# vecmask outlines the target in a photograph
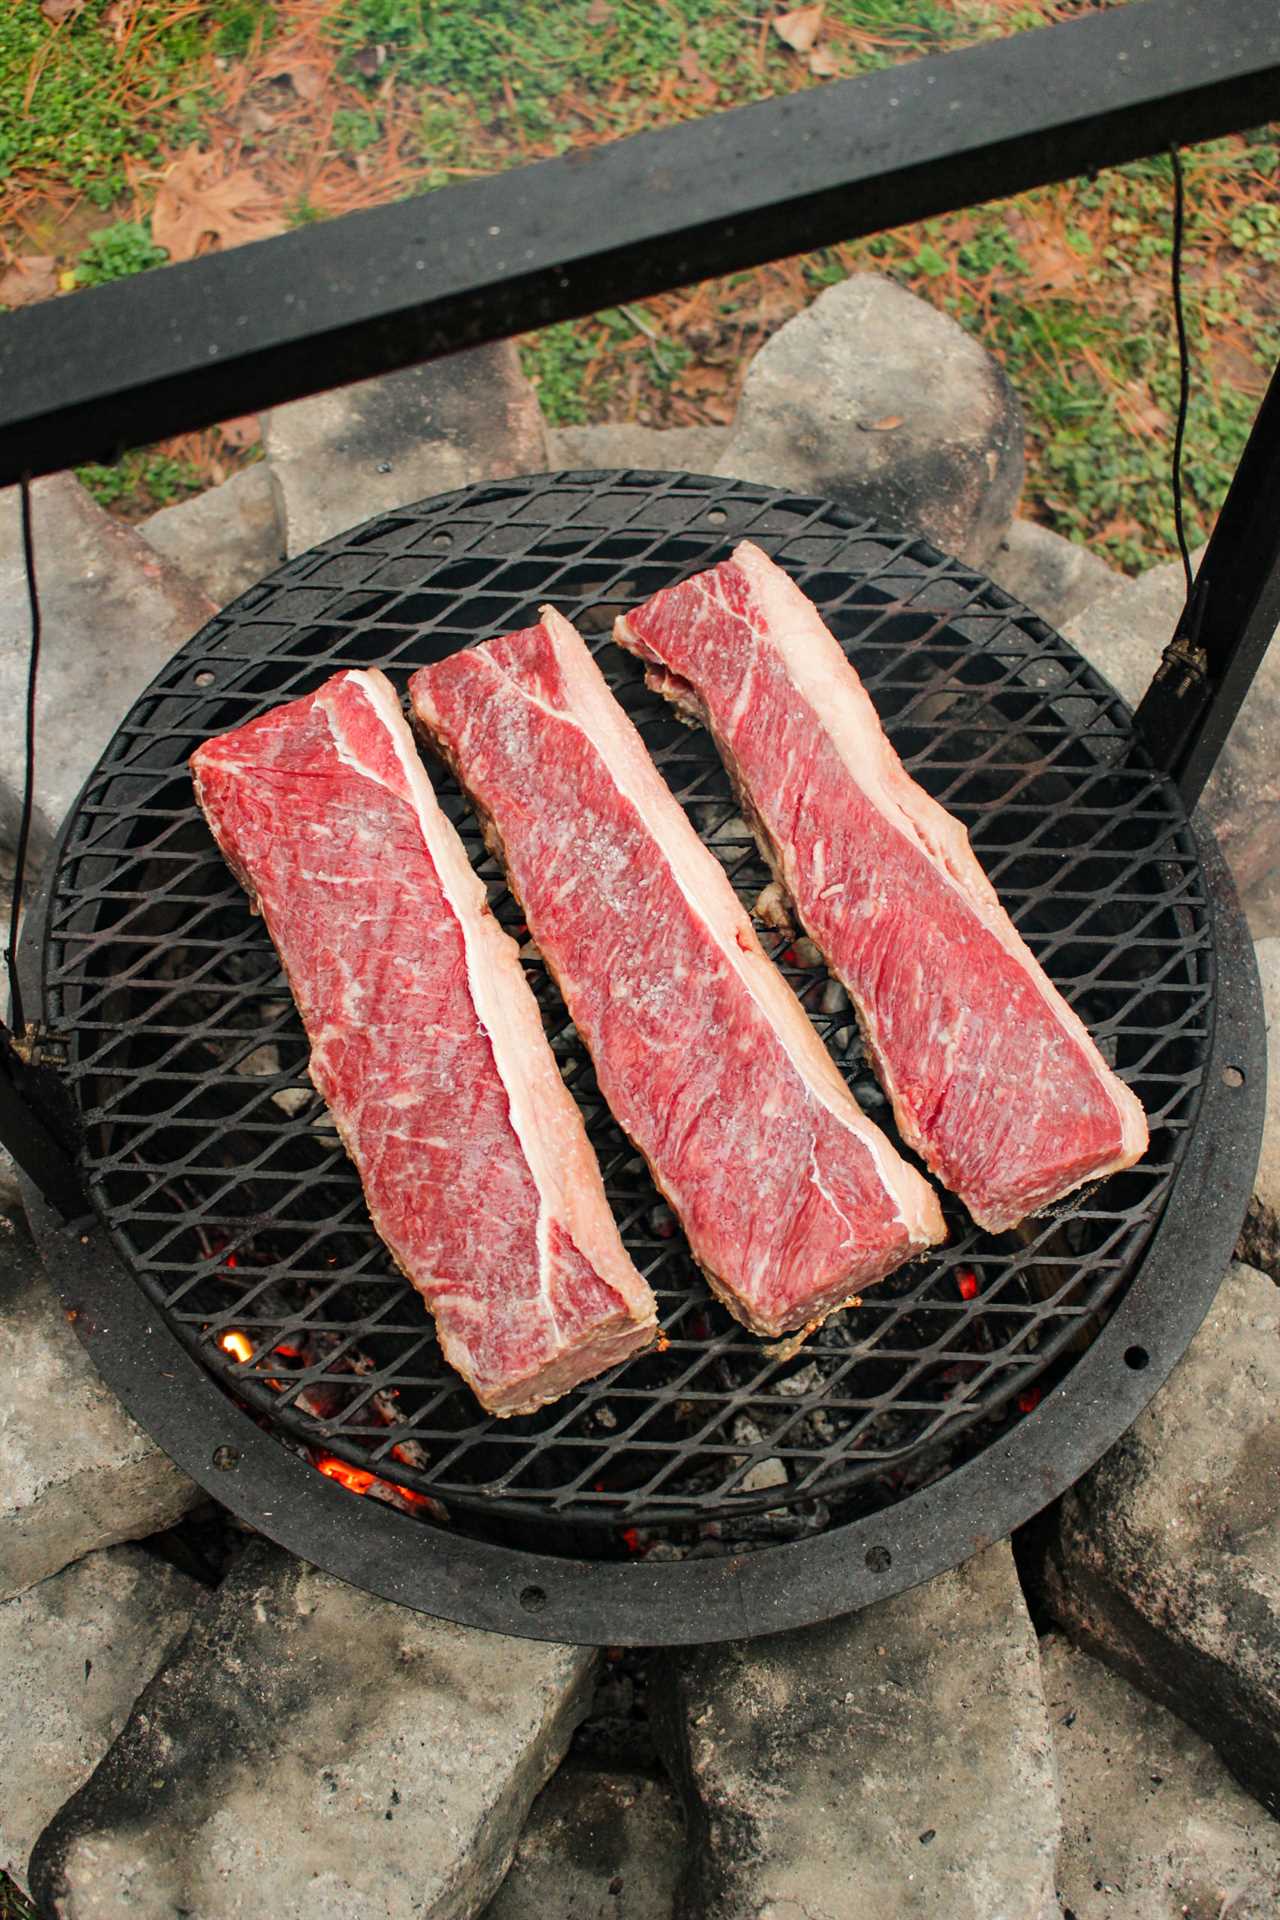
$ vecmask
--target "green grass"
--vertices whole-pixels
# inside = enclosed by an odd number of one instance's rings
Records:
[[[184,16],[165,0],[142,0],[134,35],[147,35],[146,56],[130,69],[130,85],[119,87],[119,56],[105,16],[110,0],[88,0],[83,12],[54,32],[35,0],[6,0],[0,11],[0,182],[16,171],[43,174],[107,207],[123,196],[127,189],[126,160],[150,161],[159,155],[162,112],[158,105],[202,59],[211,41],[227,54],[247,46],[259,21],[269,27],[275,9],[265,0],[215,0]],[[198,131],[202,96],[196,94],[193,127]],[[31,74],[39,71],[26,105]]]
[[[92,463],[76,468],[77,477],[99,503],[109,509],[128,506],[130,518],[174,504],[200,488],[200,477],[191,464],[148,449],[127,452],[118,462],[111,465]]]
[[[129,277],[136,273],[166,263],[168,254],[153,241],[148,224],[123,221],[96,231],[80,254],[74,270],[78,286],[94,286]]]
[[[578,322],[563,322],[544,329],[522,348],[524,370],[537,389],[541,406],[548,423],[555,427],[582,424],[617,394],[622,381],[615,375],[602,390],[598,383],[592,384],[590,408],[585,391],[585,375],[601,354],[602,344],[642,357],[646,386],[669,390],[694,356],[679,339],[654,337],[651,324],[636,307],[608,308],[593,316],[593,332],[587,333]]]
[[[1092,542],[1119,565],[1135,569],[1174,549],[1169,453],[1178,400],[1178,373],[1170,289],[1172,173],[1164,157],[1115,170],[1098,181],[1054,191],[1068,197],[1078,222],[1065,224],[1066,246],[1077,262],[1073,282],[1061,291],[1036,292],[1028,264],[1006,224],[1009,206],[977,210],[967,217],[974,236],[948,246],[948,221],[863,244],[864,264],[886,267],[969,326],[1002,361],[1027,410],[1030,503],[1064,532]],[[1184,472],[1193,537],[1204,536],[1231,479],[1267,373],[1280,359],[1280,280],[1256,280],[1274,261],[1280,209],[1266,199],[1249,206],[1227,235],[1240,254],[1214,287],[1197,283],[1199,250],[1216,235],[1212,213],[1198,209],[1192,185],[1184,284],[1192,373]],[[1215,338],[1234,323],[1247,338],[1256,378],[1246,386],[1215,373]],[[1259,140],[1244,151],[1261,176],[1275,178],[1276,149]],[[1204,162],[1229,164],[1239,151],[1224,142],[1197,151]],[[953,265],[966,284],[958,294],[935,284]],[[1043,193],[1008,204],[1033,211],[1047,203]],[[1109,215],[1096,243],[1089,223],[1106,205]],[[976,299],[991,280],[1010,290]]]
[[[1160,159],[717,282],[701,302],[697,324],[679,316],[687,296],[670,296],[542,330],[522,343],[522,357],[552,425],[636,415],[660,425],[724,418],[742,363],[802,302],[854,270],[886,271],[953,315],[1001,358],[1027,409],[1028,510],[1130,568],[1172,551],[1169,454],[1177,381],[1168,293],[1171,169]],[[328,154],[369,180],[369,197],[431,189],[573,146],[819,83],[772,30],[773,0],[341,0],[307,56],[331,61],[350,88],[333,117]],[[54,32],[34,0],[0,0],[0,174],[47,181],[54,198],[81,195],[114,213],[59,268],[87,287],[159,264],[163,257],[140,214],[162,165],[184,144],[207,140],[226,80],[269,39],[295,30],[289,7],[264,0],[210,0],[188,16],[169,0],[143,0],[122,68],[102,0]],[[1268,367],[1280,354],[1280,156],[1273,133],[1196,150],[1188,159],[1187,291],[1194,366],[1185,474],[1193,519],[1203,528],[1223,496]],[[1012,11],[1005,0],[826,0],[821,45],[840,74],[878,66],[1043,22],[1042,0]],[[121,511],[159,504],[190,486],[189,470],[153,450],[115,469],[87,469],[94,492]],[[324,218],[325,196],[303,166],[276,166],[279,153],[307,156],[305,116],[250,163],[276,182],[281,217],[294,227]],[[402,141],[409,114],[409,147],[386,165],[390,126]]]

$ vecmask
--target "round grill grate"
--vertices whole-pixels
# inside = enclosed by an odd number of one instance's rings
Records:
[[[542,476],[462,491],[377,520],[296,559],[235,603],[184,648],[126,718],[72,819],[49,904],[46,988],[51,1028],[64,1039],[85,1133],[90,1187],[118,1249],[163,1317],[225,1387],[288,1443],[409,1490],[445,1503],[457,1524],[482,1531],[491,1517],[637,1528],[716,1523],[854,1498],[866,1512],[970,1457],[1068,1371],[1130,1279],[1165,1203],[1197,1106],[1211,1023],[1212,937],[1201,867],[1175,792],[1136,755],[1125,709],[1066,642],[967,567],[827,503],[704,477],[627,473]],[[960,820],[1023,936],[1148,1110],[1153,1144],[1143,1164],[1007,1235],[987,1236],[945,1195],[950,1243],[828,1322],[793,1358],[773,1357],[712,1302],[642,1164],[604,1110],[582,1049],[535,954],[525,962],[565,1076],[581,1103],[627,1248],[658,1294],[665,1347],[526,1419],[490,1419],[443,1362],[424,1310],[371,1230],[356,1177],[306,1076],[306,1042],[268,938],[217,853],[194,803],[185,759],[199,742],[306,691],[341,667],[381,664],[402,689],[411,671],[451,650],[531,621],[549,599],[585,632],[668,781],[749,906],[767,879],[708,736],[682,726],[607,638],[614,612],[717,560],[748,533],[794,575],[850,653],[907,767]],[[865,1109],[893,1135],[888,1108],[866,1067],[851,1011],[804,944],[762,933]],[[450,779],[436,782],[506,925],[520,920]]]

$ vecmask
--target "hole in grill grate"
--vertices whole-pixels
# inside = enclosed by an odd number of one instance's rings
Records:
[[[445,1505],[456,1526],[546,1543],[548,1524],[608,1526],[595,1551],[635,1544],[622,1528],[748,1542],[882,1508],[975,1453],[1069,1369],[1129,1280],[1161,1211],[1197,1104],[1209,1032],[1210,934],[1200,866],[1174,793],[1130,756],[1129,726],[1120,705],[1067,644],[962,565],[826,504],[694,476],[578,476],[508,482],[404,510],[296,559],[198,634],[137,705],[100,764],[71,827],[50,905],[47,983],[52,1026],[67,1039],[96,1204],[148,1296],[216,1378],[288,1442]],[[721,557],[747,532],[795,575],[844,644],[914,776],[960,817],[1021,932],[1149,1111],[1153,1144],[1143,1164],[1009,1235],[985,1235],[944,1195],[951,1241],[832,1319],[790,1360],[773,1359],[710,1298],[645,1170],[604,1109],[586,1056],[535,953],[525,959],[562,1070],[582,1106],[627,1247],[657,1293],[667,1346],[526,1419],[491,1419],[443,1362],[422,1306],[372,1233],[355,1174],[306,1076],[306,1042],[267,936],[218,856],[194,803],[184,761],[198,742],[311,688],[341,666],[384,665],[400,687],[419,664],[533,618],[549,598],[582,627],[664,774],[749,906],[767,878],[708,736],[683,727],[606,637],[615,610]],[[787,935],[763,934],[864,1108],[893,1135],[888,1107],[866,1066],[847,998]],[[522,924],[451,781],[437,782],[506,925]]]

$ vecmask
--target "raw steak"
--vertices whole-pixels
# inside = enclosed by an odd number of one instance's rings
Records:
[[[935,1194],[858,1109],[794,995],[766,957],[718,861],[702,845],[572,626],[548,607],[540,625],[455,654],[415,675],[409,690],[419,722],[457,771],[485,821],[540,949],[557,980],[614,1115],[645,1156],[712,1286],[734,1314],[757,1332],[776,1334],[812,1325],[944,1232]]]
[[[362,1179],[373,1224],[433,1314],[444,1355],[493,1413],[526,1413],[652,1342],[656,1331],[654,1298],[624,1252],[579,1114],[558,1072],[514,944],[490,916],[484,889],[438,804],[392,686],[379,672],[348,672],[318,690],[202,747],[192,757],[197,796],[227,861],[262,913],[288,976],[311,1044],[310,1071]]]
[[[971,850],[964,828],[910,778],[884,735],[871,701],[838,644],[801,590],[755,546],[743,542],[730,560],[656,596],[616,623],[617,642],[650,663],[649,684],[710,727],[775,877],[856,1005],[866,1041],[904,1137],[985,1228],[1001,1231],[1083,1183],[1133,1164],[1147,1148],[1142,1106],[1106,1065],[1091,1038],[1021,940]]]

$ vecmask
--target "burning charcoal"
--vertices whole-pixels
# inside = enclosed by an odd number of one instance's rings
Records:
[[[769,1457],[755,1464],[740,1482],[740,1490],[745,1493],[752,1493],[787,1484],[788,1476],[783,1462],[775,1457]]]
[[[279,1050],[274,1044],[266,1043],[255,1048],[238,1063],[235,1070],[238,1074],[250,1077],[271,1077],[279,1073],[281,1069]]]
[[[677,1229],[676,1219],[670,1208],[664,1203],[659,1203],[650,1210],[648,1217],[649,1228],[659,1239],[668,1240],[675,1236]]]
[[[753,838],[750,830],[740,814],[734,813],[708,834],[708,838],[714,845],[727,846],[736,844],[753,845]]]
[[[315,1096],[311,1091],[301,1087],[288,1087],[275,1091],[271,1097],[273,1103],[290,1118],[295,1118],[314,1102]]]
[[[828,979],[823,988],[820,1005],[822,1014],[832,1017],[848,1014],[850,1007],[849,995],[841,983],[833,979]]]
[[[755,900],[753,910],[756,917],[765,925],[790,938],[794,938],[795,928],[790,913],[785,892],[780,883],[774,880],[764,887]]]
[[[787,1378],[776,1383],[773,1390],[783,1396],[797,1398],[812,1394],[820,1390],[823,1384],[823,1376],[820,1368],[816,1362],[812,1362]]]

